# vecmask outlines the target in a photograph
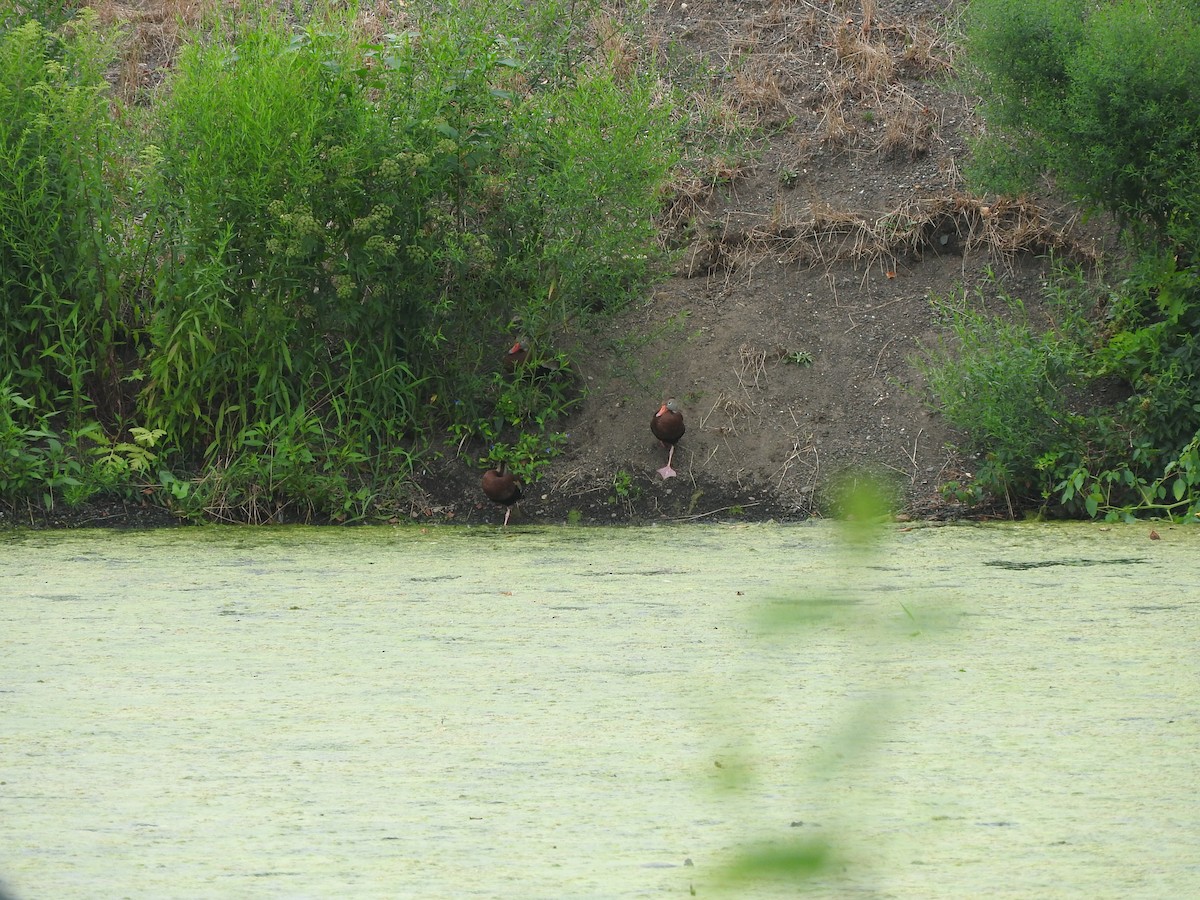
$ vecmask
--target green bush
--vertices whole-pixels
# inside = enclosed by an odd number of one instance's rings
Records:
[[[1180,375],[1183,363],[1159,359],[1167,341],[1161,322],[1138,332],[1120,332],[1127,339],[1118,347],[1101,341],[1097,325],[1085,314],[1099,287],[1076,270],[1058,269],[1038,307],[1044,311],[1043,322],[1035,324],[1022,301],[1002,294],[1003,312],[990,312],[981,292],[955,301],[938,300],[945,335],[916,362],[924,376],[932,405],[965,434],[963,449],[979,457],[978,466],[965,483],[950,482],[945,491],[974,504],[990,496],[1004,499],[1013,511],[1035,507],[1056,515],[1131,519],[1139,515],[1166,515],[1191,521],[1200,511],[1200,436],[1195,432],[1196,396],[1193,385]],[[1117,373],[1115,360],[1128,367],[1143,359],[1139,374],[1127,367],[1120,373],[1142,389],[1121,402],[1099,403],[1095,385]],[[1154,443],[1148,435],[1156,435],[1167,443]]]
[[[1190,2],[1089,4],[1076,0],[977,0],[969,8],[967,47],[990,136],[978,144],[968,173],[978,189],[1012,192],[1029,189],[1045,171],[1083,204],[1114,214],[1125,227],[1131,263],[1125,277],[1111,290],[1104,323],[1068,325],[1070,343],[1081,349],[1067,362],[1066,381],[1080,383],[1101,376],[1120,378],[1128,388],[1129,398],[1111,409],[1089,415],[1073,443],[1056,433],[1030,434],[1023,452],[1032,455],[1045,498],[1074,513],[1122,517],[1140,513],[1188,515],[1200,508],[1200,484],[1193,464],[1200,425],[1200,158],[1200,94],[1200,7]],[[975,401],[989,409],[963,420],[977,446],[999,459],[1008,459],[1016,448],[989,424],[997,405],[982,392]],[[1010,337],[1036,355],[1042,341],[1032,334]],[[963,377],[943,359],[934,364],[951,379]]]
[[[653,220],[674,154],[669,104],[656,94],[652,75],[617,74],[587,42],[580,6],[552,0],[521,8],[467,1],[422,8],[416,29],[366,43],[341,5],[320,3],[299,31],[290,12],[264,2],[210,17],[190,39],[151,108],[122,109],[104,84],[112,38],[86,9],[54,33],[22,20],[29,6],[0,6],[0,360],[9,394],[3,500],[48,484],[66,470],[46,454],[75,466],[71,497],[152,491],[191,516],[212,508],[267,519],[285,507],[305,517],[357,517],[377,501],[395,506],[395,477],[411,474],[416,456],[440,446],[439,433],[475,442],[470,452],[505,453],[531,477],[566,441],[556,424],[580,395],[562,344],[643,290],[660,256]],[[518,314],[554,379],[497,376],[506,326]],[[164,458],[199,477],[185,482],[163,464]]]
[[[1162,233],[1186,211],[1195,212],[1200,164],[1195,150],[1200,133],[1200,99],[1193,87],[1200,75],[1200,8],[1183,1],[1148,5],[1131,0],[1095,5],[1078,0],[978,0],[969,7],[967,46],[977,88],[985,99],[981,110],[1003,148],[1025,162],[1028,185],[1047,167],[1065,187],[1087,202],[1136,223],[1147,223]],[[993,145],[988,158],[998,156]]]
[[[934,301],[947,335],[916,361],[932,400],[948,422],[966,434],[964,448],[982,459],[972,479],[977,488],[1021,506],[1043,503],[1056,474],[1039,469],[1039,459],[1049,453],[1068,454],[1074,461],[1082,451],[1085,419],[1073,408],[1072,398],[1079,396],[1081,361],[1087,349],[1072,328],[1054,327],[1066,321],[1078,327],[1079,317],[1073,294],[1054,293],[1050,299],[1060,322],[1035,327],[1022,300],[1001,294],[1002,313],[989,312],[982,293]]]
[[[528,74],[561,61],[561,44],[523,42],[519,36],[503,38],[480,26],[479,7],[464,5],[456,18],[425,22],[420,41],[405,33],[368,46],[334,23],[296,35],[285,23],[265,18],[223,39],[191,46],[179,63],[171,94],[160,111],[161,208],[169,239],[151,328],[144,410],[193,456],[203,447],[228,447],[238,434],[305,409],[337,440],[371,455],[438,422],[461,428],[508,413],[492,405],[502,323],[519,312],[532,336],[546,342],[568,322],[619,306],[644,286],[658,256],[652,219],[672,158],[666,111],[640,80],[618,81],[602,67],[544,86]],[[567,408],[548,396],[538,428]]]
[[[144,400],[147,417],[162,424],[192,455],[214,442],[226,445],[247,428],[307,409],[338,425],[342,439],[385,441],[390,431],[407,427],[417,408],[416,391],[420,381],[410,369],[410,344],[420,339],[432,311],[421,299],[436,291],[437,262],[428,257],[420,194],[431,180],[410,140],[394,141],[355,76],[346,38],[312,31],[296,36],[283,25],[265,21],[222,42],[192,44],[180,61],[171,96],[161,110],[162,204],[169,235],[150,331],[152,347]]]
[[[11,387],[30,402],[33,410],[60,410],[69,425],[78,425],[97,403],[119,406],[121,361],[130,352],[131,313],[120,304],[120,276],[125,263],[121,223],[116,214],[118,201],[105,175],[115,155],[114,131],[108,112],[103,73],[110,58],[109,47],[97,33],[95,14],[86,9],[63,34],[53,34],[34,21],[0,32],[0,371],[9,377]]]

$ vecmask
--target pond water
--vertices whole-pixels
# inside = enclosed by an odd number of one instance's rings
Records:
[[[718,896],[731,861],[755,848],[828,847],[833,863],[807,883],[814,895],[836,897],[1158,897],[1200,894],[1200,529],[1093,525],[888,527],[870,549],[852,549],[835,523],[626,529],[516,528],[198,529],[0,533],[0,879],[19,900],[82,897],[599,897]],[[796,896],[796,886],[766,881],[727,887],[725,897]]]

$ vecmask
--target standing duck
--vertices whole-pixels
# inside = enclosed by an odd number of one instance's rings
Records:
[[[505,507],[504,528],[508,525],[513,505],[522,498],[522,487],[513,474],[507,471],[506,463],[501,462],[498,468],[489,469],[482,475],[482,489],[488,499]]]
[[[656,471],[665,480],[675,476],[676,472],[672,467],[673,455],[676,443],[682,438],[685,432],[685,427],[683,417],[675,399],[671,398],[665,401],[655,414],[650,423],[651,431],[664,447],[669,448],[668,458],[665,466]]]

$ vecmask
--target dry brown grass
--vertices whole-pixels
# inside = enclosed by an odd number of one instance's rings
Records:
[[[817,137],[828,147],[851,148],[862,136],[859,122],[879,120],[887,124],[883,135],[871,149],[886,155],[906,155],[913,159],[928,152],[941,124],[925,114],[924,105],[911,96],[904,80],[937,77],[953,71],[953,46],[935,31],[915,25],[878,23],[874,0],[862,0],[860,24],[849,18],[827,24],[822,40],[829,52],[830,68],[818,106]]]
[[[1007,262],[1020,253],[1052,254],[1087,264],[1097,261],[1094,250],[1071,233],[1074,222],[1058,223],[1038,204],[1022,199],[1002,199],[991,205],[978,198],[955,194],[912,201],[877,218],[815,202],[806,221],[789,220],[779,217],[743,232],[724,235],[716,249],[710,249],[710,271],[753,266],[767,258],[781,262],[827,267],[840,262],[878,264],[893,272],[899,260],[919,258],[926,253],[983,254]]]
[[[748,392],[748,385],[760,390],[767,379],[766,363],[768,358],[768,352],[744,343],[739,349],[739,363],[735,374],[739,383],[743,390]]]
[[[109,79],[119,97],[126,103],[135,102],[143,93],[161,82],[164,70],[173,64],[186,33],[200,24],[204,17],[220,6],[217,0],[146,0],[140,3],[123,3],[112,0],[99,0],[88,4],[96,13],[100,24],[107,29],[120,28],[121,33],[116,70],[109,73]]]
[[[852,82],[844,76],[836,73],[826,75],[824,99],[819,112],[819,123],[816,131],[819,142],[832,149],[848,147],[857,133],[857,129],[848,113],[851,105],[847,99],[852,93]]]
[[[715,433],[722,436],[737,436],[741,433],[738,426],[742,420],[748,420],[742,425],[751,424],[756,420],[753,407],[745,401],[724,393],[720,392],[708,410],[700,418],[698,426],[700,430]]]
[[[923,27],[904,28],[905,47],[901,57],[904,71],[911,77],[938,77],[947,75],[953,71],[956,47],[943,35]]]
[[[786,109],[784,94],[781,88],[779,72],[768,60],[757,59],[734,73],[734,92],[739,112],[751,111],[759,116],[777,110]]]
[[[852,74],[860,93],[864,95],[884,88],[895,78],[898,59],[886,41],[871,37],[861,29],[847,23],[833,31],[832,44],[839,68]]]
[[[601,10],[593,19],[593,29],[598,50],[609,69],[619,81],[625,82],[636,72],[639,61],[639,51],[632,41],[629,32],[612,12]]]
[[[693,163],[691,167],[677,170],[671,183],[667,188],[662,208],[657,217],[660,229],[666,239],[671,240],[680,228],[684,227],[702,213],[707,203],[711,201],[720,187],[730,184],[752,168],[749,162],[720,155],[710,155]]]
[[[898,87],[894,87],[888,94],[885,125],[882,137],[877,147],[878,152],[887,157],[906,157],[912,161],[927,153],[938,138],[942,124],[934,111]]]

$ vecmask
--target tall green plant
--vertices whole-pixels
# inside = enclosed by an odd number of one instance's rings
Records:
[[[1030,179],[1046,167],[1083,200],[1135,222],[1149,224],[1162,234],[1184,209],[1195,209],[1200,162],[1194,149],[1200,132],[1200,99],[1192,87],[1200,76],[1200,8],[1183,0],[1149,4],[1128,0],[1093,5],[1077,0],[979,0],[970,5],[967,47],[986,117],[1003,151],[1027,159]]]
[[[0,34],[0,367],[37,411],[62,410],[76,425],[93,405],[119,395],[120,359],[128,351],[133,323],[128,310],[122,310],[120,281],[123,264],[123,229],[106,171],[114,160],[116,142],[106,100],[103,73],[111,57],[111,48],[97,30],[95,14],[86,9],[62,34],[51,33],[33,20]]]
[[[619,84],[601,70],[552,87],[529,81],[550,44],[528,44],[519,37],[499,37],[482,16],[425,21],[419,42],[411,34],[389,35],[378,45],[361,45],[347,29],[293,33],[283,23],[263,19],[228,40],[198,44],[183,57],[162,117],[163,201],[172,252],[159,284],[146,403],[149,415],[182,440],[199,447],[304,407],[346,438],[378,445],[420,427],[431,412],[442,409],[459,422],[455,407],[428,403],[437,397],[465,399],[472,420],[500,351],[499,325],[520,310],[539,333],[583,310],[617,305],[647,280],[655,254],[652,215],[671,158],[665,112],[643,83]]]
[[[265,20],[220,42],[193,45],[181,61],[171,98],[162,111],[163,201],[170,230],[171,257],[160,278],[146,408],[192,448],[230,439],[256,422],[271,421],[304,406],[338,424],[344,439],[354,430],[372,432],[377,441],[393,423],[409,423],[417,406],[411,353],[424,331],[438,287],[425,204],[413,200],[426,190],[428,159],[412,141],[395,141],[393,128],[370,103],[348,35],[311,30],[297,35],[282,23]]]
[[[575,308],[598,310],[619,309],[642,289],[659,258],[655,245],[658,229],[654,218],[662,202],[657,188],[665,183],[678,155],[671,145],[670,105],[657,99],[651,81],[634,78],[622,81],[602,67],[558,93],[539,97],[526,111],[526,128],[544,137],[532,140],[539,164],[530,178],[528,239],[535,241],[540,281],[551,286]]]

